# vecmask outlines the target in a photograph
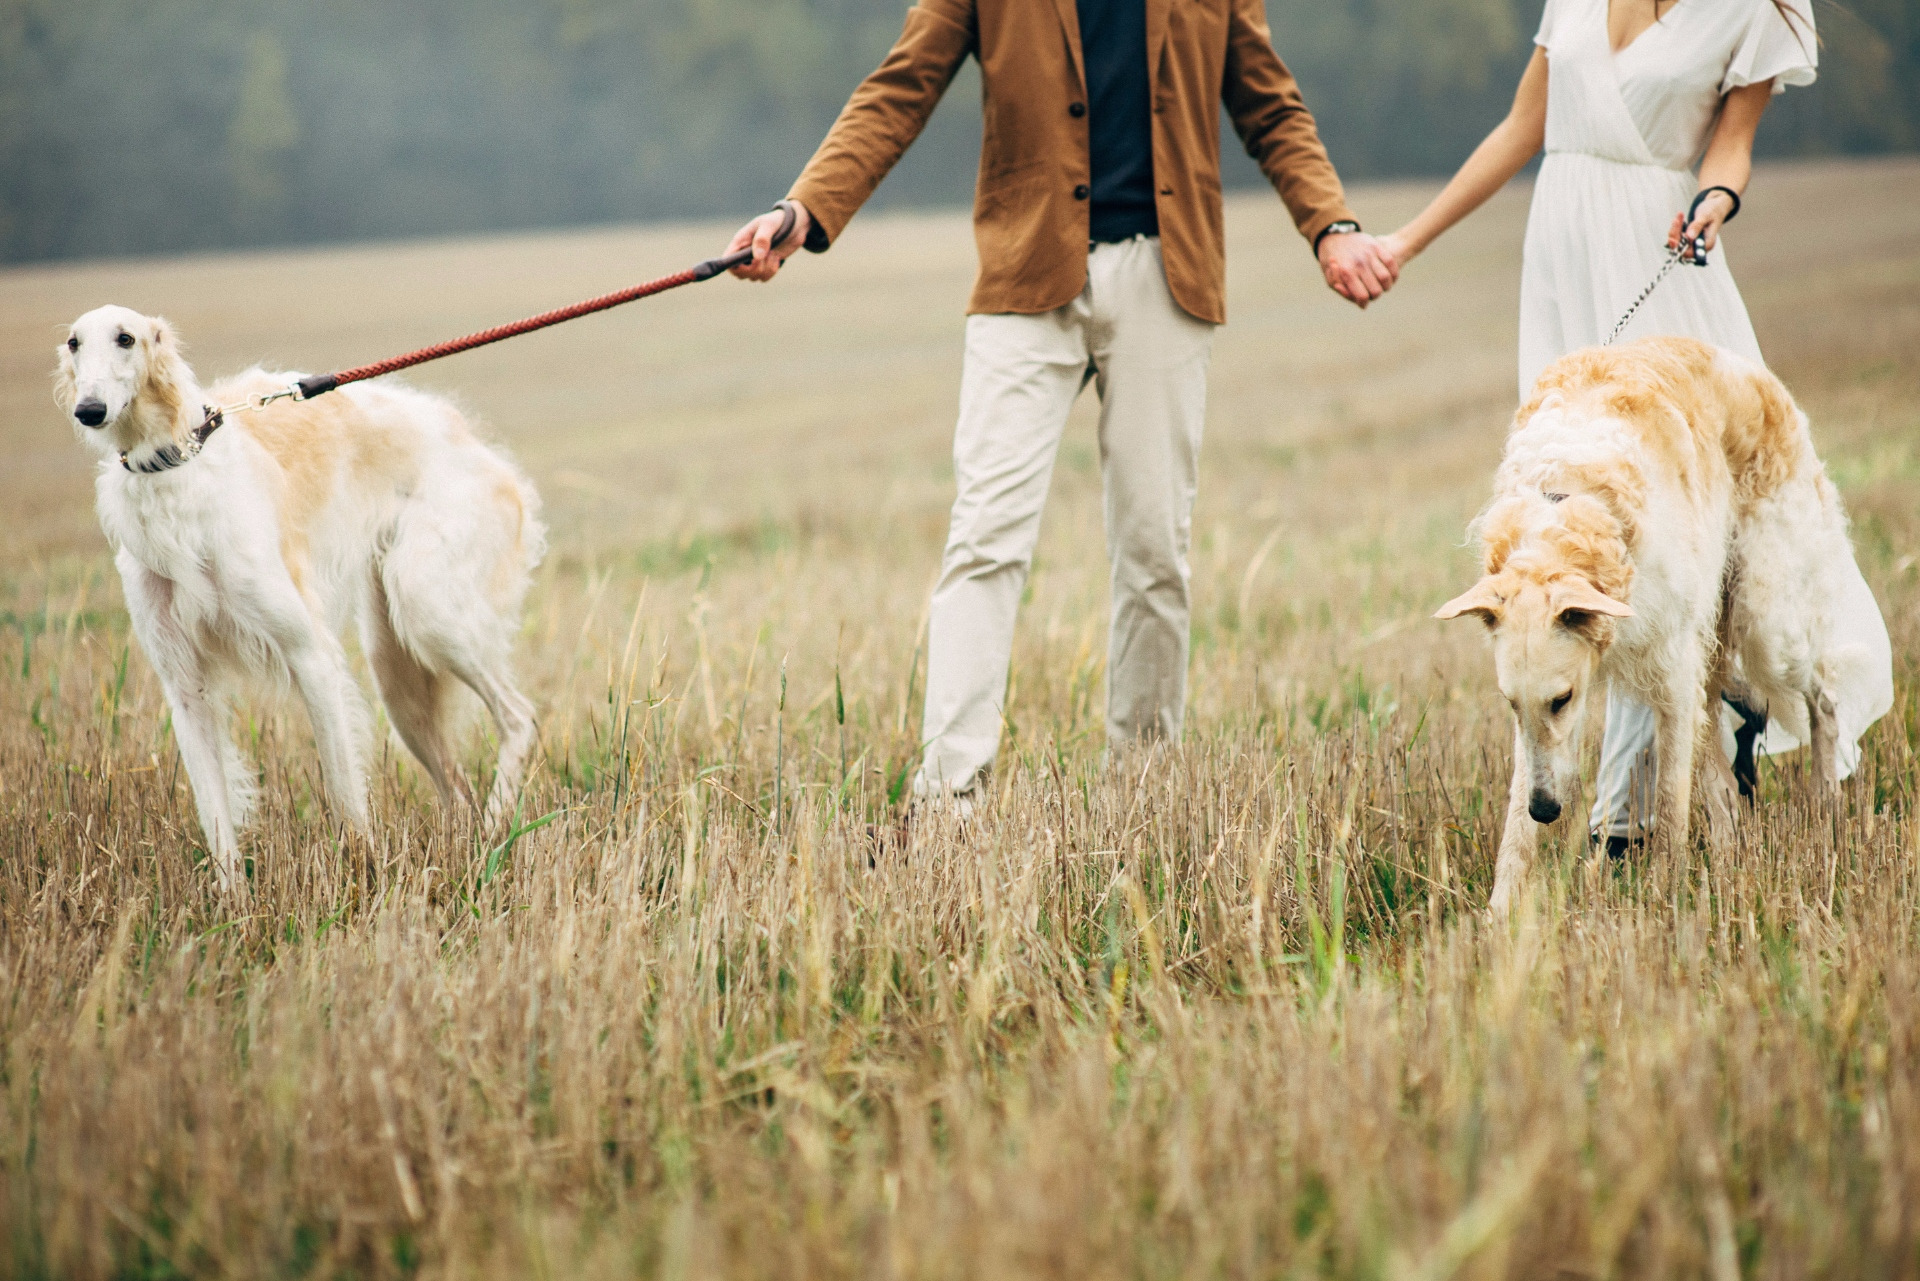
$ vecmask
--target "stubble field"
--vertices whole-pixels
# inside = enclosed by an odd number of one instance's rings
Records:
[[[1920,611],[1920,162],[1763,168],[1730,245],[1767,354],[1809,411],[1894,638],[1899,699],[1835,808],[1807,798],[1793,757],[1763,767],[1764,801],[1730,854],[1665,873],[1590,857],[1578,830],[1551,841],[1523,910],[1499,927],[1483,919],[1508,765],[1508,729],[1477,628],[1426,619],[1474,574],[1462,530],[1485,496],[1511,406],[1522,191],[1510,192],[1411,268],[1397,293],[1363,316],[1327,294],[1271,197],[1230,200],[1231,323],[1218,337],[1196,541],[1192,713],[1177,750],[1103,759],[1105,576],[1091,395],[1069,430],[1017,640],[1005,746],[983,818],[880,849],[916,747],[926,599],[943,538],[970,237],[960,215],[874,217],[769,288],[722,280],[420,370],[416,382],[456,394],[531,471],[554,535],[527,611],[518,664],[542,714],[542,750],[513,839],[446,812],[381,726],[370,845],[329,821],[299,708],[264,696],[237,725],[263,782],[243,908],[215,894],[156,682],[130,638],[79,447],[48,399],[59,324],[107,300],[171,316],[204,377],[252,363],[335,369],[663,272],[717,251],[728,227],[661,228],[0,272],[0,1271],[30,1277],[1864,1277],[1920,1274],[1920,707],[1912,694]],[[1356,193],[1370,226],[1396,223],[1429,189],[1394,185]],[[479,778],[491,757],[478,720],[465,759]]]

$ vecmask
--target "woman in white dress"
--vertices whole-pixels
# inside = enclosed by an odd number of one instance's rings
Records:
[[[1815,80],[1818,41],[1806,0],[1547,0],[1533,55],[1522,77],[1513,108],[1424,211],[1383,242],[1403,266],[1515,176],[1544,147],[1524,239],[1518,381],[1523,401],[1543,368],[1566,352],[1601,343],[1684,237],[1708,250],[1710,266],[1675,268],[1636,313],[1620,339],[1671,333],[1705,340],[1761,362],[1758,342],[1718,241],[1750,179],[1753,135],[1772,94]],[[1839,773],[1845,779],[1859,763],[1858,736],[1892,705],[1891,648],[1879,610],[1851,555],[1832,571],[1843,585],[1835,628],[1852,661],[1838,680]],[[1654,718],[1642,703],[1610,690],[1593,829],[1618,856],[1652,817]],[[1798,745],[1775,723],[1762,738],[1761,751],[1780,752]]]

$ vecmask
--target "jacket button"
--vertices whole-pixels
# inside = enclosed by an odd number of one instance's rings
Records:
[[[1090,194],[1090,187],[1086,184],[1079,184],[1074,188],[1073,195],[1076,200],[1085,200],[1089,198]]]
[[[1085,117],[1087,109],[1085,104],[1081,102],[1075,102],[1070,105],[1068,109],[1070,116],[1076,118]]]

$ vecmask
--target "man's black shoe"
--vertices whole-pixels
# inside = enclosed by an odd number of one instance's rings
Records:
[[[1623,862],[1629,852],[1637,852],[1644,847],[1645,841],[1643,837],[1630,837],[1611,835],[1603,837],[1599,832],[1591,832],[1590,837],[1590,846],[1598,846],[1604,843],[1607,858],[1612,862]]]
[[[1739,698],[1723,693],[1723,701],[1737,713],[1743,723],[1735,730],[1736,746],[1733,770],[1741,796],[1752,802],[1757,794],[1757,768],[1755,756],[1755,744],[1768,726],[1768,716],[1764,710],[1756,710]]]

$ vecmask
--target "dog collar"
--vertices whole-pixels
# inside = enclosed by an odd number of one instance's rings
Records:
[[[188,441],[184,446],[170,443],[157,449],[150,458],[136,466],[130,461],[126,451],[120,451],[119,459],[123,467],[130,473],[155,474],[179,467],[199,454],[206,441],[224,423],[224,411],[212,406],[204,406],[204,417],[202,423],[190,433]]]

